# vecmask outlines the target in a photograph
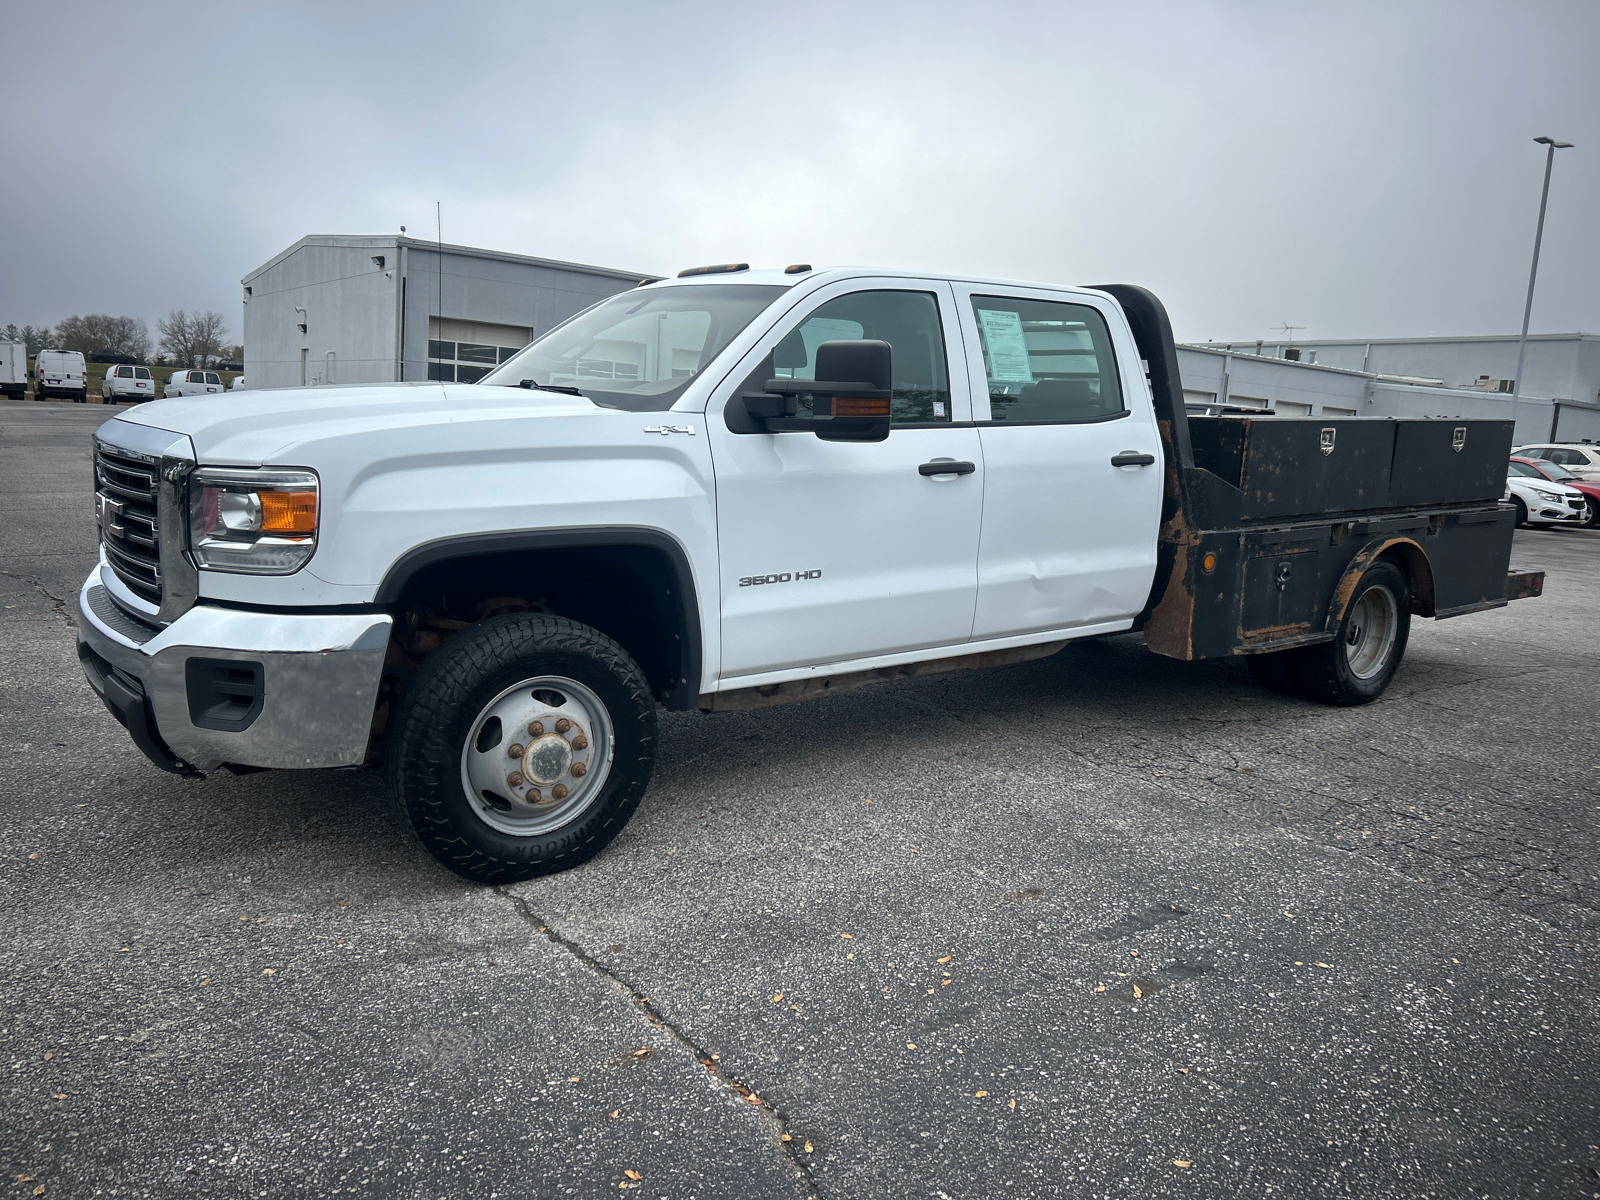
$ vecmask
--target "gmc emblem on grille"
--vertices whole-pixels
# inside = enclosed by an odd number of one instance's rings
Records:
[[[120,537],[125,535],[126,529],[117,522],[124,510],[123,504],[96,492],[97,523],[103,535]]]

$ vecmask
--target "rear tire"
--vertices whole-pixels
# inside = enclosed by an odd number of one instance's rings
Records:
[[[657,732],[654,700],[643,672],[623,647],[594,629],[566,619],[528,613],[495,616],[459,633],[425,661],[396,705],[387,733],[385,763],[386,788],[420,842],[444,866],[476,883],[501,884],[568,869],[597,854],[621,831],[641,800],[653,769]],[[521,739],[534,754],[535,740],[558,759],[553,775],[535,789],[533,771],[549,771],[546,759],[513,758],[508,750]],[[550,718],[559,713],[570,718],[558,725]],[[540,720],[537,734],[525,727]]]
[[[1294,693],[1297,689],[1293,670],[1295,650],[1288,650],[1247,655],[1244,660],[1255,682],[1266,689],[1281,693]]]
[[[1323,703],[1340,707],[1362,705],[1377,699],[1388,687],[1402,659],[1408,639],[1412,597],[1407,576],[1392,562],[1381,560],[1373,564],[1362,577],[1333,641],[1295,650],[1294,675],[1301,695]]]

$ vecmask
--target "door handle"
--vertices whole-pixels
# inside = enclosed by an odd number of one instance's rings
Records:
[[[1153,464],[1156,460],[1152,454],[1126,451],[1113,456],[1110,461],[1114,467],[1119,467],[1135,466],[1140,467]]]
[[[974,473],[976,469],[975,464],[969,461],[941,460],[936,460],[921,464],[918,468],[919,474],[925,477],[930,477],[942,475],[964,475]]]

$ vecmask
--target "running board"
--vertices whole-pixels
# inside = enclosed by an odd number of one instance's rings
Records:
[[[896,666],[829,676],[816,676],[759,686],[700,695],[697,708],[706,712],[745,711],[770,706],[797,702],[873,684],[964,670],[1014,665],[1047,657],[1068,644],[1068,639],[952,657],[903,664]]]

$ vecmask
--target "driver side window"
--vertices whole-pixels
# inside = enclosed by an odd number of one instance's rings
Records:
[[[927,292],[882,290],[851,293],[823,303],[773,349],[771,378],[814,379],[817,348],[828,340],[876,339],[890,343],[893,368],[891,424],[939,423],[951,421],[951,399],[942,327],[936,295]],[[809,397],[800,397],[800,416],[810,416]]]

